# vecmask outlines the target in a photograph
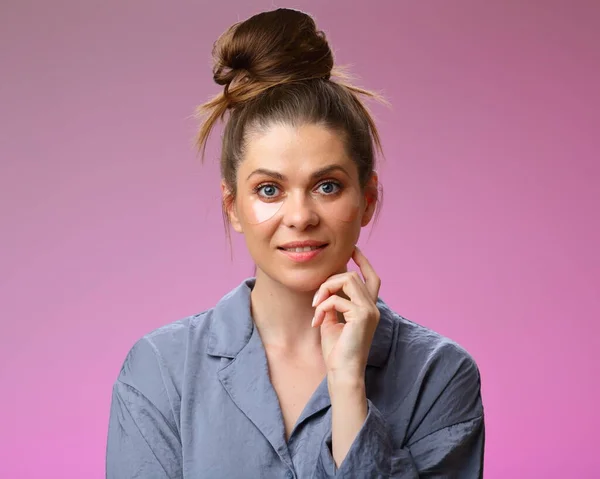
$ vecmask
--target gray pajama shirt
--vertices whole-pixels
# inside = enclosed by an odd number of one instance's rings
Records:
[[[368,402],[367,417],[339,470],[335,466],[331,453],[331,406],[326,379],[321,383],[307,404],[287,441],[278,399],[270,381],[265,350],[250,314],[250,293],[255,281],[251,277],[221,299],[214,308],[164,326],[148,334],[135,343],[127,355],[113,388],[106,455],[107,479],[138,479],[331,478],[450,478],[471,479],[482,477],[485,435],[479,371],[472,357],[456,343],[395,313],[379,298],[377,305],[382,315],[370,351],[365,379]]]

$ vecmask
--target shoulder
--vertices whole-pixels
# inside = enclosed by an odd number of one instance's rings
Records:
[[[215,364],[215,356],[209,354],[221,345],[240,345],[246,340],[247,332],[252,330],[251,325],[247,324],[249,316],[249,296],[251,283],[244,281],[221,298],[214,307],[167,324],[147,333],[136,341],[126,355],[117,382],[128,385],[141,391],[148,390],[153,391],[158,387],[170,387],[180,393],[184,380],[195,380],[191,371],[213,371]],[[186,372],[191,375],[185,377]]]
[[[456,418],[483,415],[483,408],[481,400],[481,381],[479,368],[475,359],[464,347],[455,341],[429,328],[407,319],[384,305],[381,309],[382,316],[393,325],[392,340],[386,369],[391,381],[397,384],[405,401],[417,411],[428,412],[434,407],[441,411],[449,407]]]
[[[164,325],[151,331],[137,339],[126,354],[117,378],[117,384],[125,385],[147,395],[152,396],[158,394],[166,387],[179,388],[185,365],[186,359],[191,353],[190,349],[196,351],[206,343],[207,330],[206,326],[213,310],[208,310]]]
[[[393,338],[390,351],[390,359],[395,362],[402,362],[410,367],[423,368],[443,371],[450,370],[465,370],[478,377],[479,373],[477,364],[473,356],[460,344],[454,340],[435,331],[425,326],[412,321],[392,310],[384,304],[380,309],[382,314],[393,326]]]

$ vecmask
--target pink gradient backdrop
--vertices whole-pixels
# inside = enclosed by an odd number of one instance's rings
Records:
[[[385,203],[379,224],[360,243],[383,278],[382,296],[400,313],[455,339],[471,352],[480,365],[487,418],[486,478],[600,478],[599,431],[600,235],[599,87],[600,3],[596,1],[411,2],[279,1],[276,6],[291,6],[311,12],[330,37],[339,63],[352,63],[362,85],[385,92],[394,108],[375,107],[387,155],[380,169],[385,189]],[[191,147],[194,130],[193,107],[218,90],[211,81],[209,56],[212,43],[229,24],[273,5],[272,1],[180,2],[136,1],[7,1],[0,5],[0,222],[0,385],[0,478],[104,478],[104,452],[111,387],[125,354],[137,338],[156,327],[212,306],[222,295],[252,273],[252,264],[237,237],[231,262],[220,217],[216,140],[210,145],[207,166],[201,167]]]

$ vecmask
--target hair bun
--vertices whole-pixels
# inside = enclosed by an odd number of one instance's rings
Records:
[[[216,42],[213,49],[214,64],[213,69],[213,78],[217,84],[225,86],[225,94],[232,93],[236,85],[246,85],[244,98],[248,98],[248,87],[250,83],[261,84],[257,91],[264,91],[265,87],[292,82],[320,78],[330,79],[334,62],[332,53],[324,33],[318,30],[312,17],[305,13],[297,10],[280,8],[276,10],[260,13],[232,26]]]

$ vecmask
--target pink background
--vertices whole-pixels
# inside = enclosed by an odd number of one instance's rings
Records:
[[[375,106],[387,156],[380,168],[386,196],[379,224],[360,243],[382,277],[382,296],[400,313],[455,339],[471,352],[481,368],[487,423],[486,478],[600,478],[599,417],[600,284],[599,91],[600,1],[500,1],[405,2],[278,1],[276,6],[292,6],[311,12],[329,36],[340,64],[352,63],[362,85],[385,92],[394,108]],[[217,161],[218,141],[211,142],[207,165],[202,168],[192,149],[194,106],[218,91],[209,73],[211,44],[229,24],[273,5],[272,1],[51,1],[3,0],[0,9],[0,234],[0,385],[0,478],[104,478],[104,453],[111,387],[126,353],[136,339],[152,329],[214,305],[222,295],[252,273],[252,263],[237,237],[231,261],[220,216]]]

